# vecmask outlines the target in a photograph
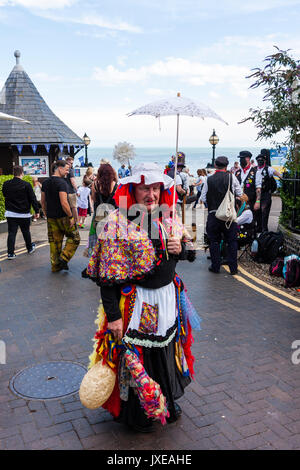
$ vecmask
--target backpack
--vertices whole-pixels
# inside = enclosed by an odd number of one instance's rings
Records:
[[[298,286],[300,285],[300,260],[299,256],[295,255],[291,255],[284,258],[284,261],[283,276],[285,280],[285,286],[286,288]]]
[[[283,240],[284,240],[282,232],[269,232],[266,231],[261,233],[257,239],[258,243],[258,247],[257,260],[258,262],[267,263],[272,263],[279,255],[283,253]]]
[[[269,269],[269,273],[271,276],[282,277],[283,277],[283,272],[284,262],[283,258],[277,258],[276,260],[271,263]]]

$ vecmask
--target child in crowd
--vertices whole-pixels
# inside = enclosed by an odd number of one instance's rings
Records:
[[[85,228],[84,223],[87,216],[88,207],[90,202],[91,211],[92,211],[91,192],[88,181],[84,179],[83,181],[83,185],[78,188],[77,193],[78,218],[78,226],[81,228]]]
[[[202,189],[204,184],[207,179],[207,173],[205,169],[198,169],[197,172],[198,178],[195,183],[194,186],[197,190],[197,197],[193,207],[193,209],[196,209],[198,203],[201,195]],[[200,203],[202,204],[201,200]]]
[[[38,180],[38,177],[34,176],[32,176],[33,185],[33,189],[38,203],[39,209],[39,213],[41,218],[44,218],[44,215],[42,210],[41,201],[41,189],[42,185],[41,184]],[[37,218],[33,217],[33,222],[36,222]]]

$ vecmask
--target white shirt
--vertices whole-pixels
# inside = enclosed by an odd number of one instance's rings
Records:
[[[6,210],[4,215],[7,219],[7,217],[22,218],[27,218],[32,216],[32,214],[28,213],[17,213],[10,211]]]
[[[232,186],[233,194],[237,196],[241,196],[242,194],[242,189],[240,184],[235,175],[232,175]],[[207,193],[208,189],[207,178],[202,188],[202,190],[200,200],[204,202],[205,204],[207,201]]]
[[[207,180],[207,176],[201,176],[200,179],[200,181],[203,185]]]
[[[262,171],[265,167],[260,168],[258,167],[257,166],[256,181],[256,187],[261,188],[262,186]],[[276,170],[273,168],[269,166],[268,167],[268,173],[269,177],[272,177],[274,174]]]
[[[179,174],[176,175],[175,183],[176,187],[178,185],[182,185],[182,180]]]
[[[239,225],[248,224],[252,223],[253,219],[253,214],[251,210],[249,209],[245,209],[239,217],[237,217],[237,224]]]
[[[186,173],[182,172],[180,172],[180,176],[182,181],[182,188],[186,190],[187,192],[189,188],[188,175]]]
[[[176,176],[175,182],[175,186],[180,185],[183,187],[183,184],[181,176],[178,173]],[[183,201],[179,199],[177,200],[177,204],[182,204]]]
[[[79,208],[86,209],[88,208],[88,198],[90,194],[90,188],[84,186],[80,186],[77,191],[77,204]]]
[[[199,193],[202,189],[204,184],[207,179],[207,176],[201,176],[197,179],[196,183],[202,183],[195,187]]]

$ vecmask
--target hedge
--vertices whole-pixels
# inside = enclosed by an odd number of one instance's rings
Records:
[[[4,217],[5,211],[5,200],[2,191],[2,187],[4,182],[13,178],[13,175],[1,175],[0,178],[0,221],[5,220],[5,215]],[[25,175],[23,179],[28,182],[33,186],[33,184],[32,177],[29,175]]]

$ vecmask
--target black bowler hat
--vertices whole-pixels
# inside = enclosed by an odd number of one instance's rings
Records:
[[[215,165],[219,168],[223,168],[228,166],[229,162],[229,161],[226,156],[221,156],[217,157],[215,161]]]
[[[239,156],[236,158],[243,158],[247,157],[251,159],[252,157],[252,153],[248,151],[244,150],[246,151],[240,151]]]
[[[261,159],[267,160],[265,159],[267,158],[266,155],[262,154],[259,154],[256,158],[256,160]]]

